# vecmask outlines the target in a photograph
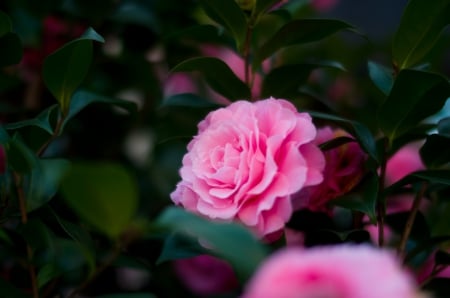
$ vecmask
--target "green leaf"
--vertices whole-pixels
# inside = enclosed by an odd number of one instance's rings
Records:
[[[8,161],[8,165],[10,166],[12,170],[18,173],[24,174],[32,171],[37,165],[38,160],[37,157],[33,151],[25,145],[25,144],[21,139],[17,133],[9,141],[6,147],[6,153]]]
[[[216,108],[220,107],[220,105],[211,101],[207,99],[191,93],[184,93],[180,94],[176,94],[166,98],[162,99],[161,107],[172,106],[185,107],[208,108]]]
[[[201,5],[209,17],[228,30],[235,39],[237,49],[241,52],[246,36],[247,26],[247,22],[246,17],[241,9],[237,3],[233,0],[200,0]]]
[[[19,63],[22,57],[23,52],[22,43],[18,35],[12,32],[8,32],[1,36],[0,37],[0,67],[2,67],[17,64]]]
[[[450,2],[447,0],[436,0],[431,2],[427,0],[410,0],[403,13],[399,27],[396,32],[393,41],[392,49],[394,62],[396,66],[400,69],[408,68],[420,62],[433,47],[444,28],[450,22]]]
[[[112,238],[117,238],[129,225],[136,211],[138,202],[138,194],[136,182],[132,176],[121,166],[117,164],[107,163],[74,163],[62,182],[61,189],[64,198],[69,206],[83,219],[99,231]]]
[[[2,278],[0,278],[0,291],[4,297],[24,298],[31,298],[32,296],[28,294],[26,294],[12,285],[11,283],[6,281]]]
[[[138,3],[134,3],[130,1],[123,1],[111,17],[115,22],[121,22],[127,24],[134,24],[142,26],[147,28],[154,32],[160,32],[161,27],[154,12],[145,5],[139,5]]]
[[[256,4],[253,14],[257,16],[258,19],[260,15],[264,13],[269,9],[275,5],[280,0],[256,0]]]
[[[387,99],[381,106],[378,113],[378,118],[379,126],[386,136],[388,136],[391,142],[397,137],[407,132],[416,126],[419,122],[436,113],[443,107],[447,99],[450,95],[450,84],[445,78],[437,74],[414,70],[402,70],[398,75]]]
[[[343,118],[333,115],[325,114],[325,113],[309,111],[308,113],[313,117],[321,119],[328,120],[334,122],[338,124],[351,133],[356,139],[361,147],[373,160],[378,161],[378,156],[375,139],[370,131],[366,126],[361,123],[351,120]]]
[[[43,78],[46,85],[50,91],[60,104],[62,113],[66,116],[69,109],[71,97],[74,92],[84,79],[88,72],[92,58],[92,41],[104,42],[104,39],[90,27],[81,37],[65,45],[47,57],[44,62],[43,71]]]
[[[289,22],[282,27],[266,42],[258,50],[255,54],[256,54],[253,65],[256,66],[262,64],[260,63],[283,47],[318,41],[323,39],[343,30],[351,30],[355,31],[354,27],[340,20],[324,19],[298,19]]]
[[[386,95],[390,95],[389,94],[392,88],[394,81],[393,75],[393,71],[379,64],[369,60],[368,65],[369,75],[372,81],[378,88],[380,90]]]
[[[440,185],[446,186],[450,186],[450,170],[438,169],[440,170],[429,170],[417,171],[406,176],[400,180],[385,189],[384,192],[386,194],[392,193],[401,188],[407,185],[419,182],[427,182]]]
[[[444,118],[439,121],[438,124],[437,128],[440,135],[450,137],[450,117],[446,117],[448,118]]]
[[[174,232],[179,233],[197,240],[207,243],[208,248],[214,253],[228,261],[234,268],[239,278],[243,281],[247,280],[254,272],[260,263],[266,257],[267,253],[265,248],[247,229],[240,225],[235,223],[216,223],[199,217],[180,208],[174,207],[170,207],[165,209],[161,215],[157,218],[157,223],[163,227],[167,227]]]
[[[165,240],[162,249],[161,253],[156,262],[157,265],[162,263],[166,261],[187,258],[196,256],[207,253],[206,249],[199,244],[198,241],[193,241],[193,239],[176,233],[171,233]]]
[[[60,159],[42,159],[37,161],[36,165],[30,174],[26,178],[26,186],[25,191],[27,203],[27,211],[30,212],[42,206],[51,200],[59,189],[59,185],[62,179],[64,174],[68,171],[70,164],[68,160]]]
[[[213,43],[227,45],[232,45],[232,41],[229,37],[224,34],[223,30],[222,30],[216,26],[208,24],[202,24],[200,25],[193,26],[183,30],[177,31],[172,34],[169,34],[166,38],[166,40],[171,41],[178,42],[181,40],[191,40],[200,43]]]
[[[51,124],[50,121],[51,114],[57,109],[58,105],[53,105],[41,112],[37,117],[13,123],[9,123],[4,126],[6,129],[11,130],[29,126],[35,126],[41,128],[50,134],[53,134],[53,129]]]
[[[375,224],[376,222],[376,205],[378,194],[378,188],[379,180],[377,175],[372,174],[361,183],[355,190],[348,194],[336,199],[330,201],[330,204],[334,206],[338,206],[355,211],[359,211],[364,213],[368,215],[372,223]]]
[[[184,71],[188,72],[193,71],[197,71],[201,73],[211,87],[213,89],[227,98],[231,100],[244,99],[248,99],[252,96],[247,85],[238,78],[226,63],[219,59],[211,57],[198,57],[196,58],[188,59],[175,66],[172,70],[174,72],[179,72]]]
[[[8,15],[1,11],[0,12],[0,37],[6,34],[7,33],[12,31],[12,24],[10,19]]]
[[[343,66],[335,62],[323,62],[317,64],[307,63],[286,65],[272,69],[264,78],[262,89],[262,99],[270,96],[282,98],[288,98],[293,95],[298,93],[299,87],[306,83],[310,74],[314,69],[326,67],[342,70],[346,70]]]
[[[424,162],[428,169],[437,168],[447,165],[450,161],[450,150],[441,150],[444,148],[450,148],[450,137],[443,136],[438,134],[433,134],[428,136],[424,145],[420,149],[420,155],[423,162]]]
[[[137,108],[136,104],[130,101],[120,99],[112,98],[100,95],[84,90],[77,90],[72,97],[72,98],[68,112],[63,121],[60,132],[64,132],[63,131],[68,122],[82,110],[89,105],[95,103],[101,103],[113,105],[120,107],[128,111],[132,116],[136,116],[137,112]]]
[[[54,234],[40,219],[36,218],[31,218],[27,223],[19,227],[18,231],[30,246],[34,250],[42,249],[46,249],[49,254],[53,254],[54,250]]]

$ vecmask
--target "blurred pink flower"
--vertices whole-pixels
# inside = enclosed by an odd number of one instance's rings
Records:
[[[293,204],[295,210],[307,208],[313,211],[320,211],[327,212],[331,209],[326,205],[329,201],[342,195],[348,192],[359,183],[364,173],[364,163],[367,156],[356,142],[350,142],[338,147],[328,150],[324,152],[326,163],[324,171],[324,178],[321,184],[303,189],[298,193],[293,196]],[[318,145],[339,137],[352,137],[342,129],[333,129],[329,127],[325,127],[318,130],[318,133],[314,143]]]
[[[269,258],[259,269],[250,281],[242,298],[307,298],[316,297],[339,298],[396,298],[400,297],[405,298],[417,297],[416,286],[408,273],[403,271],[400,264],[392,253],[368,246],[357,246],[344,245],[332,247],[318,247],[306,250],[295,248],[290,248],[279,251]]]
[[[319,184],[322,180],[322,172],[324,165],[324,157],[318,147],[312,143],[316,135],[316,129],[309,114],[299,113],[291,103],[282,99],[271,98],[253,103],[246,101],[237,101],[224,108],[211,112],[198,126],[198,134],[188,145],[188,152],[184,157],[180,173],[182,180],[171,195],[172,200],[177,204],[184,206],[187,210],[215,219],[229,221],[236,220],[251,228],[258,236],[263,237],[280,233],[292,214],[291,195],[304,187]]]
[[[179,73],[170,74],[164,84],[164,97],[168,97],[176,94],[185,93],[199,93],[198,87],[194,79],[191,75],[181,72]]]
[[[6,167],[7,163],[5,150],[3,146],[0,145],[0,174],[2,174],[6,172]]]
[[[337,5],[338,1],[339,0],[311,0],[311,6],[317,11],[322,12],[326,12],[332,9]]]
[[[416,171],[426,169],[420,157],[419,152],[419,148],[418,144],[413,143],[403,147],[399,150],[392,156],[389,159],[386,166],[386,185],[390,185],[398,181],[407,175],[412,173]]]
[[[238,283],[233,270],[229,264],[218,258],[207,255],[201,255],[194,257],[185,259],[181,259],[174,261],[174,268],[177,275],[180,279],[182,283],[196,295],[205,296],[219,294],[231,291],[237,288]]]

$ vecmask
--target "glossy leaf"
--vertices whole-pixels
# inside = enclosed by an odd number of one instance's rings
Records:
[[[266,256],[266,250],[262,245],[247,229],[240,225],[235,223],[218,223],[199,217],[180,208],[174,207],[169,207],[158,217],[157,223],[163,227],[166,227],[175,232],[200,241],[207,244],[207,246],[213,253],[218,255],[228,261],[234,268],[239,278],[243,281],[247,280],[253,273],[260,263]]]
[[[12,26],[11,21],[8,15],[1,11],[0,12],[0,37],[6,34],[7,33],[12,31]]]
[[[88,72],[92,58],[92,41],[104,42],[104,39],[91,28],[90,28],[79,38],[70,42],[47,57],[44,62],[43,71],[43,78],[46,85],[50,91],[60,104],[62,113],[67,116],[72,95],[84,79]]]
[[[35,126],[40,128],[44,130],[50,134],[53,134],[53,129],[51,124],[50,121],[51,114],[56,110],[58,106],[57,105],[53,105],[41,112],[38,116],[34,118],[21,121],[12,123],[5,124],[5,128],[9,130],[16,129],[29,126]]]
[[[200,3],[207,14],[210,18],[218,23],[228,30],[234,38],[236,43],[236,47],[240,52],[243,46],[246,35],[247,27],[247,22],[246,17],[241,9],[235,1],[225,0],[200,0]]]
[[[381,91],[386,95],[390,95],[389,94],[392,88],[394,80],[393,75],[393,71],[384,66],[379,64],[372,61],[369,61],[368,65],[369,75],[372,81],[378,88]]]
[[[410,0],[404,11],[399,27],[394,35],[392,50],[394,62],[399,69],[408,68],[415,65],[420,62],[424,57],[433,47],[437,41],[440,34],[446,25],[450,24],[450,2],[447,0],[436,0],[431,2],[427,0]]]
[[[251,96],[248,86],[238,78],[226,63],[219,59],[211,57],[199,57],[186,60],[175,66],[172,70],[173,72],[188,71],[188,72],[197,71],[201,73],[211,88],[231,100],[244,99],[249,99]]]
[[[138,195],[136,182],[130,174],[122,167],[116,164],[108,163],[74,163],[62,182],[61,189],[63,196],[70,207],[85,221],[101,232],[113,238],[118,237],[129,225],[136,211],[138,200]]]
[[[311,116],[321,119],[328,120],[334,122],[338,124],[350,132],[356,139],[365,152],[370,156],[373,160],[378,161],[378,155],[374,138],[371,132],[366,126],[361,123],[351,120],[332,115],[327,114],[319,112],[310,112]]]
[[[179,234],[174,233],[167,236],[165,240],[162,249],[162,251],[156,262],[157,265],[166,261],[187,258],[207,253],[206,249],[200,245],[197,241],[187,237]]]
[[[164,98],[160,106],[162,107],[171,106],[185,107],[208,108],[216,108],[220,107],[220,105],[209,100],[192,93],[184,93],[180,94],[176,94],[166,98]]]
[[[12,32],[8,32],[0,37],[0,67],[2,67],[17,64],[19,63],[22,57],[23,52],[22,43],[18,35]]]
[[[59,189],[59,185],[64,175],[68,170],[70,166],[69,161],[62,159],[39,159],[32,171],[26,178],[26,185],[25,192],[27,203],[27,210],[30,212],[42,206],[51,200]]]
[[[334,206],[338,206],[355,211],[359,211],[364,213],[368,215],[372,223],[376,223],[376,205],[378,194],[378,188],[379,180],[377,175],[373,174],[366,178],[354,191],[339,198],[330,201],[330,204]]]
[[[288,98],[297,93],[299,88],[306,83],[312,71],[317,68],[332,68],[342,70],[346,70],[343,66],[335,62],[325,62],[321,63],[315,64],[308,63],[284,65],[273,69],[264,78],[262,89],[262,99],[270,96],[282,98]]]
[[[450,162],[450,150],[443,150],[443,148],[450,148],[450,137],[443,136],[438,134],[433,134],[428,136],[424,145],[420,149],[420,155],[423,162],[424,162],[428,169],[434,168],[438,168],[444,166]]]
[[[324,19],[297,19],[286,24],[282,27],[266,42],[257,50],[254,62],[254,66],[259,64],[267,58],[269,57],[280,49],[289,46],[318,41],[323,39],[343,30],[355,30],[354,27],[340,20]]]
[[[72,98],[68,112],[62,124],[61,129],[61,133],[69,121],[74,117],[82,110],[88,106],[95,103],[99,103],[108,104],[120,107],[128,111],[131,115],[136,116],[137,110],[136,104],[130,101],[113,98],[108,97],[104,96],[84,90],[77,90],[72,97]]]
[[[379,109],[378,118],[379,125],[381,129],[389,138],[391,142],[397,137],[407,132],[414,127],[421,121],[430,116],[436,113],[442,108],[450,94],[450,84],[445,78],[437,74],[414,70],[402,70],[398,75],[388,97]]]

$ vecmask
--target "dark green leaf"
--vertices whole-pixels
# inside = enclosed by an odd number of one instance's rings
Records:
[[[340,20],[324,19],[297,19],[286,24],[280,29],[266,42],[262,45],[260,49],[256,52],[256,56],[254,61],[254,65],[258,65],[281,48],[298,44],[302,44],[321,40],[343,30],[354,30],[354,27]]]
[[[191,93],[184,93],[180,94],[176,94],[164,99],[161,104],[161,107],[170,106],[188,107],[209,108],[216,108],[220,107],[220,105],[211,101],[207,99]]]
[[[155,264],[159,264],[166,261],[179,259],[192,257],[203,254],[207,253],[205,248],[203,247],[196,241],[183,235],[172,233],[165,239],[162,251]]]
[[[239,278],[243,281],[247,280],[253,273],[260,263],[266,256],[267,253],[265,248],[247,229],[240,225],[235,223],[217,223],[199,217],[180,208],[174,207],[168,207],[158,218],[157,223],[164,227],[170,228],[173,231],[204,242],[214,253],[228,261],[234,268]]]
[[[256,6],[253,13],[258,19],[260,15],[264,13],[276,4],[280,0],[256,0]]]
[[[355,211],[359,211],[364,213],[368,215],[372,223],[376,223],[376,205],[378,194],[378,175],[372,174],[361,183],[353,192],[336,199],[330,201],[330,204],[334,206],[338,206]]]
[[[175,66],[172,70],[173,72],[188,71],[198,71],[203,75],[209,85],[216,91],[231,100],[244,99],[249,99],[251,96],[248,86],[238,78],[226,63],[219,59],[211,57],[199,57],[186,60]]]
[[[154,13],[147,6],[143,5],[139,5],[138,3],[134,3],[130,1],[123,1],[111,17],[115,22],[121,22],[127,24],[134,24],[143,26],[149,29],[154,32],[160,32],[160,26]]]
[[[438,127],[437,127],[439,134],[445,136],[450,137],[450,117],[449,117],[441,119],[438,123]]]
[[[418,171],[408,175],[403,178],[385,189],[384,192],[387,194],[394,192],[399,189],[407,185],[419,182],[427,182],[440,185],[450,186],[450,170],[425,170],[423,171]]]
[[[42,249],[46,249],[49,254],[53,254],[55,248],[54,237],[53,232],[39,219],[35,218],[31,218],[28,222],[19,228],[19,231],[22,236],[30,246],[34,250]]]
[[[10,166],[13,171],[23,174],[32,171],[37,165],[37,157],[34,152],[29,149],[23,142],[17,134],[10,139],[6,148],[6,153],[8,161],[8,165]]]
[[[2,278],[0,278],[0,291],[4,297],[24,298],[31,298],[32,296],[28,294],[26,294],[12,285],[12,284],[6,281]]]
[[[243,46],[246,35],[247,29],[247,22],[246,17],[241,9],[235,1],[227,0],[229,1],[219,0],[200,0],[200,3],[209,17],[221,25],[229,31],[235,40],[237,49],[241,51]]]
[[[17,64],[19,63],[22,57],[23,52],[22,43],[18,35],[11,32],[9,32],[0,37],[0,67],[2,67]]]
[[[379,125],[381,129],[389,138],[391,142],[397,137],[407,132],[427,117],[437,113],[444,105],[447,99],[450,95],[450,84],[445,78],[437,74],[414,70],[402,70],[398,75],[395,81],[391,92],[385,102],[381,105],[378,116]]]
[[[8,15],[1,11],[0,12],[0,37],[6,34],[7,33],[12,31],[12,26],[11,21]]]
[[[232,43],[226,35],[224,35],[223,30],[213,25],[205,24],[197,25],[174,33],[167,36],[166,39],[170,41],[172,40],[178,42],[181,40],[192,40],[199,43],[214,43],[227,45]]]
[[[82,110],[89,105],[95,103],[101,103],[113,105],[120,107],[128,111],[131,115],[136,116],[137,110],[136,104],[130,101],[112,98],[100,95],[84,90],[78,90],[73,94],[68,113],[64,119],[62,126],[60,131],[62,132],[69,121]]]
[[[393,45],[392,49],[394,62],[399,69],[408,68],[420,62],[428,52],[432,49],[444,27],[450,22],[450,2],[447,0],[436,0],[431,2],[427,0],[410,0],[402,16],[399,27],[396,32],[393,41]]]
[[[5,125],[5,128],[10,130],[12,129],[16,129],[28,126],[36,126],[43,129],[44,130],[50,134],[53,134],[53,130],[52,126],[50,122],[50,117],[53,112],[57,109],[58,105],[52,105],[39,114],[37,117],[13,123],[9,123]]]
[[[310,112],[311,116],[322,119],[331,121],[337,123],[350,132],[356,139],[365,152],[370,156],[373,160],[378,161],[378,155],[374,138],[371,132],[366,126],[361,123],[336,116],[323,113],[319,112]]]
[[[444,166],[450,162],[450,150],[443,150],[443,148],[450,148],[450,137],[442,136],[438,134],[433,134],[428,136],[424,145],[420,149],[420,155],[422,160],[429,169],[434,168],[438,168]]]
[[[63,196],[70,207],[83,219],[94,227],[99,231],[113,238],[118,237],[129,225],[136,211],[138,200],[138,195],[136,182],[130,174],[122,167],[116,164],[106,163],[77,163],[72,165],[71,169],[62,182],[61,189]]]
[[[394,81],[393,75],[393,71],[379,64],[372,61],[369,61],[368,65],[369,75],[374,84],[378,87],[378,89],[382,91],[385,95],[389,95],[390,92],[392,88]]]
[[[46,204],[56,193],[63,176],[68,170],[70,165],[69,161],[62,159],[42,159],[37,162],[36,166],[28,176],[27,175],[25,192],[27,203],[27,210],[30,212]]]
[[[410,239],[417,241],[427,241],[430,237],[430,230],[425,218],[420,211],[416,215],[412,228],[411,227]],[[409,212],[399,212],[401,213],[388,214],[386,217],[386,222],[393,230],[399,234],[403,233],[405,226],[410,214]]]
[[[326,67],[342,70],[346,70],[343,66],[335,62],[323,62],[316,64],[307,63],[297,64],[290,64],[275,68],[266,75],[263,82],[262,91],[262,97],[265,98],[270,96],[282,98],[288,98],[295,94],[297,95],[299,87],[306,83],[310,74],[314,69]]]
[[[405,263],[408,263],[419,255],[425,252],[429,252],[433,251],[438,247],[450,241],[450,235],[442,235],[444,236],[439,236],[431,237],[426,241],[418,242],[418,245],[414,248],[411,251],[406,257],[405,259]]]
[[[84,79],[88,72],[92,58],[92,41],[104,42],[103,38],[91,28],[84,33],[82,37],[72,41],[56,51],[45,59],[43,69],[43,78],[46,85],[50,91],[60,104],[62,113],[67,116],[72,95]]]

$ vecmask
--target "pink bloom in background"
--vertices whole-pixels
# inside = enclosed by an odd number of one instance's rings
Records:
[[[311,6],[317,11],[322,12],[326,12],[332,9],[337,5],[338,1],[339,0],[311,0]]]
[[[320,211],[327,212],[331,209],[326,205],[329,201],[342,195],[348,192],[359,183],[364,173],[364,163],[367,156],[356,142],[350,142],[338,147],[328,150],[324,152],[326,163],[323,182],[315,186],[306,188],[293,196],[293,203],[295,210],[307,208],[313,211]],[[333,129],[330,127],[325,127],[318,130],[318,133],[314,143],[319,145],[338,137],[352,137],[342,129]]]
[[[324,157],[318,147],[312,143],[316,135],[316,129],[309,114],[297,112],[296,108],[287,100],[271,98],[253,103],[246,101],[237,101],[224,108],[211,112],[198,126],[198,134],[188,145],[188,152],[184,157],[180,173],[182,180],[171,195],[172,200],[192,212],[214,219],[229,221],[236,220],[251,228],[259,237],[277,237],[292,214],[291,195],[304,187],[315,185],[322,181],[322,171],[324,167]]]
[[[174,261],[174,268],[177,275],[183,284],[195,294],[202,296],[214,295],[231,291],[237,288],[238,283],[233,270],[229,264],[222,260],[208,255],[201,255],[191,258],[181,259]]]
[[[316,297],[339,298],[408,298],[417,297],[416,286],[411,277],[402,270],[400,262],[390,252],[367,246],[343,245],[339,246],[318,247],[306,250],[290,248],[279,251],[265,261],[250,281],[242,298],[307,298]]]
[[[426,169],[424,165],[419,154],[419,148],[418,144],[413,143],[403,147],[394,154],[388,161],[386,167],[386,184],[390,185],[398,181],[407,175],[417,171]]]
[[[5,150],[3,146],[0,146],[0,175],[6,172],[6,168],[7,162]]]

